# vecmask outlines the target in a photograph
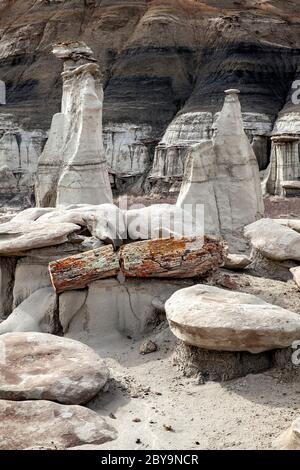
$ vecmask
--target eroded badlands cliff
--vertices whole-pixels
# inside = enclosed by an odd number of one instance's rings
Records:
[[[66,40],[82,40],[94,50],[103,76],[104,94],[104,140],[113,188],[120,192],[125,188],[130,191],[162,194],[178,192],[184,169],[187,146],[211,136],[217,112],[221,110],[224,89],[239,88],[245,127],[256,154],[261,169],[265,169],[270,159],[271,145],[270,133],[300,135],[300,108],[291,104],[292,83],[300,77],[300,24],[299,1],[209,0],[201,2],[196,0],[37,0],[2,0],[0,4],[0,79],[6,83],[8,104],[0,106],[0,175],[3,197],[12,199],[18,193],[24,194],[27,204],[31,196],[37,161],[45,143],[52,115],[59,111],[61,94],[61,66],[49,53],[53,43]]]

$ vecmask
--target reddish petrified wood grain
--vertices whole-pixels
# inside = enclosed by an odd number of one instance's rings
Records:
[[[120,249],[120,256],[122,264],[122,270],[125,276],[130,277],[142,277],[189,278],[200,275],[204,275],[221,266],[224,262],[223,255],[223,246],[219,241],[207,238],[195,237],[196,238],[166,239],[149,240],[133,243],[125,246]]]
[[[192,238],[146,240],[122,246],[118,252],[114,252],[112,246],[108,246],[50,263],[49,270],[53,286],[57,293],[86,287],[90,282],[114,276],[121,272],[127,277],[150,278],[160,277],[169,278],[189,278],[197,276],[205,276],[223,265],[225,257],[225,249],[222,242],[208,237],[194,237]]]
[[[120,269],[118,253],[114,251],[112,246],[110,245],[104,247],[52,262],[49,265],[49,270],[51,279],[53,286],[57,293],[60,293],[68,290],[72,290],[84,288],[90,283],[97,280],[112,277],[118,274]]]

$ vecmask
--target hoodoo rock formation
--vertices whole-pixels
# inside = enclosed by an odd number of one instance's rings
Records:
[[[193,206],[204,205],[205,219],[205,232],[222,237],[228,242],[230,248],[237,250],[243,249],[242,235],[244,226],[262,217],[264,213],[264,207],[260,182],[258,165],[254,152],[244,131],[240,103],[238,97],[239,90],[227,90],[224,106],[215,124],[215,131],[212,141],[206,141],[193,146],[187,158],[186,171],[177,203],[183,209],[187,203]]]
[[[49,57],[50,45],[66,40],[83,41],[93,49],[101,71],[105,90],[104,111],[104,140],[113,188],[118,192],[127,191],[177,195],[184,172],[184,163],[189,146],[212,136],[212,128],[221,107],[223,91],[228,88],[240,88],[244,126],[257,158],[261,170],[266,169],[270,160],[270,136],[273,131],[277,135],[289,133],[300,135],[299,107],[292,104],[293,82],[299,78],[300,37],[297,1],[283,2],[279,0],[258,1],[210,0],[200,2],[193,0],[125,0],[121,2],[114,0],[86,2],[80,0],[36,2],[18,0],[1,2],[0,29],[0,79],[6,83],[6,105],[1,106],[0,130],[5,133],[5,151],[0,148],[0,169],[8,156],[13,176],[6,181],[10,189],[7,201],[26,189],[30,193],[39,155],[42,151],[52,116],[60,111],[61,86],[59,64]],[[9,133],[13,145],[7,144],[7,126],[12,117],[16,124]],[[60,129],[59,117],[52,128]],[[21,141],[20,170],[18,145]],[[29,148],[29,165],[27,161],[27,148]]]
[[[264,193],[281,196],[296,196],[300,194],[300,181],[299,148],[300,137],[298,137],[291,135],[272,136],[272,142],[271,159],[269,167],[267,171],[267,176],[263,184]]]
[[[286,429],[286,414],[294,419],[299,399],[300,290],[300,221],[290,207],[299,208],[300,178],[299,144],[300,140],[300,27],[300,17],[294,9],[300,0],[276,0],[67,0],[4,0],[0,2],[0,206],[0,314],[0,449],[95,449],[105,443],[105,450],[135,449],[270,448],[270,439]],[[281,448],[299,449],[299,423],[297,419],[276,444]],[[232,381],[224,387],[214,382]]]
[[[42,207],[79,203],[84,204],[99,204],[112,202],[112,196],[104,149],[102,139],[102,116],[103,94],[99,67],[96,63],[91,50],[83,43],[70,42],[54,46],[54,55],[64,61],[62,108],[61,113],[54,116],[48,142],[38,164],[36,192],[37,204]]]

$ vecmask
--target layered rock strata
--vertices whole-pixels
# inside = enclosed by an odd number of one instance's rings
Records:
[[[13,115],[5,114],[0,113],[0,202],[1,206],[8,206],[27,207],[31,205],[33,197],[36,167],[38,159],[42,152],[47,138],[47,132],[38,129],[31,131],[25,130],[18,125],[15,121]]]
[[[299,78],[299,23],[296,0],[259,2],[253,0],[237,3],[232,0],[204,1],[160,0],[148,2],[144,0],[114,0],[85,2],[77,0],[65,2],[41,1],[34,4],[29,0],[18,0],[1,2],[0,33],[0,79],[6,83],[6,105],[2,105],[3,112],[14,115],[19,128],[32,132],[38,129],[49,131],[51,116],[59,111],[61,92],[59,65],[49,55],[49,46],[65,39],[84,41],[92,47],[104,77],[105,96],[104,107],[104,136],[114,186],[119,193],[129,190],[149,193],[150,185],[155,193],[178,191],[183,173],[182,162],[185,158],[186,148],[200,139],[210,137],[212,126],[221,107],[223,90],[232,86],[241,89],[244,125],[259,162],[260,169],[265,169],[270,158],[269,136],[276,120],[276,135],[288,132],[299,134],[299,109],[291,103],[292,83]],[[157,162],[151,172],[154,155]],[[150,170],[153,178],[147,181]]]

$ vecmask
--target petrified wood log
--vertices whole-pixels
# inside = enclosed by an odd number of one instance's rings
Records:
[[[130,277],[142,277],[149,278],[153,277],[176,278],[189,278],[201,275],[205,275],[219,267],[223,264],[223,245],[219,241],[209,238],[196,237],[192,238],[182,238],[178,239],[172,238],[142,241],[123,246],[120,250],[121,267],[125,276]]]
[[[58,260],[50,263],[49,268],[50,275],[53,286],[56,292],[59,293],[69,290],[81,289],[85,287],[90,283],[94,281],[115,276],[119,273],[120,269],[119,256],[118,252],[115,252],[111,244],[100,248],[77,255]]]
[[[215,270],[224,263],[225,251],[223,243],[211,238],[194,237],[192,238],[146,240],[122,246],[118,252],[114,252],[112,247],[108,246],[50,263],[49,270],[53,286],[58,294],[64,291],[83,288],[93,281],[114,276],[121,272],[126,277],[134,277],[153,278],[157,277],[172,278],[189,278],[197,276],[204,276]]]

